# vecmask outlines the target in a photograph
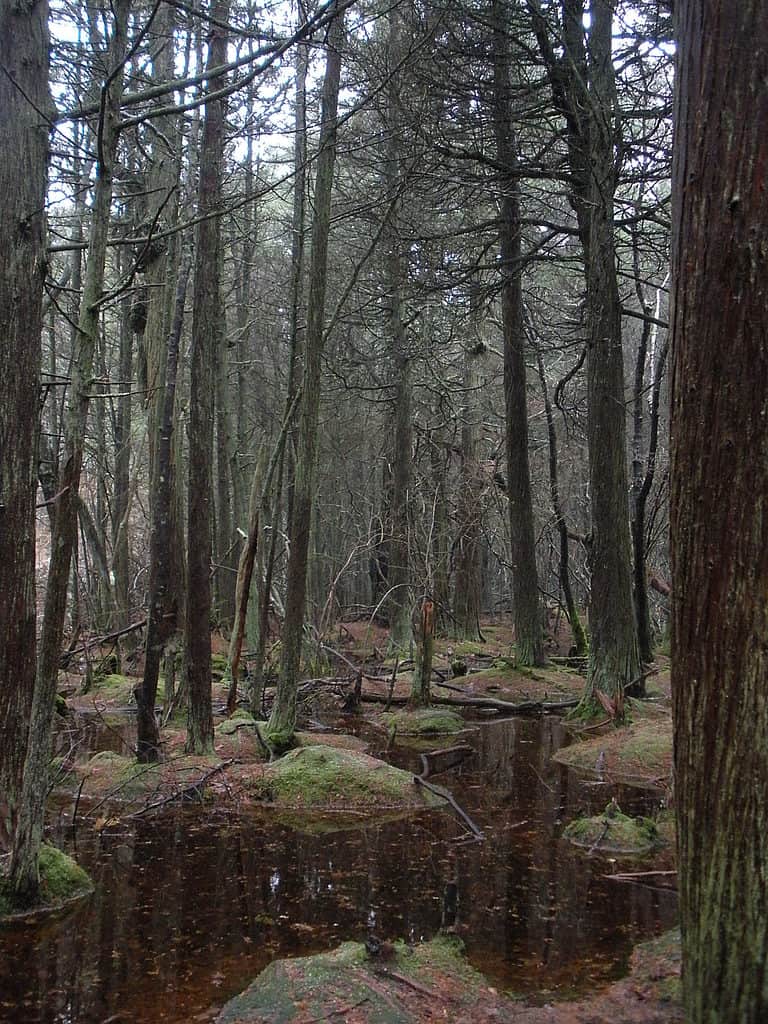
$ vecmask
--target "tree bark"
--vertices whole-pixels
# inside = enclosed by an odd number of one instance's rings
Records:
[[[190,453],[188,499],[187,587],[184,641],[186,681],[189,701],[186,750],[191,753],[206,753],[213,749],[213,732],[211,676],[211,627],[212,485],[216,351],[221,336],[218,319],[221,312],[220,287],[220,210],[226,102],[222,97],[206,101],[200,156],[198,214],[202,218],[197,229],[194,280],[189,428]],[[207,60],[207,69],[225,64],[227,51],[227,31],[223,28],[228,16],[228,0],[214,0]],[[221,79],[209,83],[208,90],[214,92],[221,87]]]
[[[281,671],[267,732],[276,749],[284,748],[292,743],[296,720],[296,704],[306,604],[308,557],[315,483],[317,433],[321,383],[321,360],[323,348],[326,286],[332,191],[336,153],[337,115],[341,68],[341,47],[344,37],[343,12],[337,12],[329,29],[327,61],[323,89],[320,138],[315,191],[315,210],[312,233],[310,280],[302,391],[300,404],[295,474],[291,546],[288,565],[285,617],[283,626]]]
[[[479,378],[477,367],[486,349],[477,332],[477,340],[464,352],[464,362],[461,434],[461,461],[457,502],[459,534],[455,546],[455,564],[453,614],[454,619],[453,634],[459,640],[479,641],[481,637],[480,624],[481,582],[480,550],[482,515],[482,481],[478,472],[477,445],[477,415]],[[473,319],[477,321],[479,309],[472,309]],[[477,295],[471,297],[471,306],[477,306]]]
[[[183,325],[189,266],[188,260],[181,265],[177,286],[174,317],[167,346],[166,368],[164,374],[165,386],[157,449],[157,488],[153,496],[150,547],[149,603],[145,647],[145,666],[141,685],[134,691],[137,705],[137,760],[143,763],[158,761],[160,755],[158,726],[155,714],[155,707],[160,666],[166,646],[176,627],[177,615],[172,569],[173,494],[172,474],[174,439],[174,414],[179,347]]]
[[[522,294],[522,270],[519,167],[513,125],[508,32],[508,13],[505,0],[492,0],[493,34],[493,120],[498,160],[502,167],[499,176],[499,194],[500,218],[499,241],[501,255],[502,289],[501,295],[504,344],[505,433],[507,456],[509,513],[517,664],[524,666],[544,664],[543,619],[539,600],[528,448],[527,394]]]
[[[107,241],[113,185],[113,174],[119,136],[119,115],[123,81],[122,68],[127,43],[126,30],[131,0],[116,0],[113,9],[113,28],[107,55],[108,73],[101,90],[101,109],[97,133],[97,172],[91,216],[88,250],[65,421],[65,452],[58,493],[38,659],[35,692],[24,775],[22,816],[19,825],[17,854],[11,868],[15,889],[32,899],[38,887],[37,859],[42,836],[45,802],[48,787],[52,723],[69,577],[76,542],[79,496],[94,359],[104,284]]]
[[[676,6],[679,39],[673,184],[673,369],[671,523],[673,575],[672,641],[676,803],[684,1000],[688,1024],[757,1024],[768,1019],[768,824],[764,783],[768,775],[768,548],[765,541],[768,492],[768,208],[765,175],[768,164],[768,99],[764,88],[768,58],[768,7],[759,0],[728,6],[709,0],[680,0]]]
[[[15,833],[35,678],[36,656],[35,511],[43,288],[46,268],[44,211],[48,157],[48,127],[44,115],[52,107],[48,90],[48,5],[46,0],[21,4],[4,0],[0,6],[0,149],[4,155],[0,163],[0,366],[4,367],[0,377],[0,564],[3,570],[0,591],[0,717],[4,737],[0,750],[0,832]],[[23,890],[34,879],[35,873],[22,871],[20,881]]]

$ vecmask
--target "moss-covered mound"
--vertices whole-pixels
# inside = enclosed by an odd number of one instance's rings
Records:
[[[634,723],[626,728],[616,729],[561,749],[554,756],[554,761],[588,774],[594,774],[598,763],[603,774],[613,782],[626,782],[663,788],[671,778],[672,762],[672,723],[668,713],[658,711],[653,716]]]
[[[390,950],[387,957],[370,958],[362,944],[346,943],[333,952],[302,958],[276,961],[264,970],[247,990],[227,1004],[216,1019],[217,1024],[295,1024],[303,1021],[337,1020],[353,1024],[411,1024],[436,1020],[505,1019],[494,1015],[500,1008],[500,1001],[487,987],[482,977],[463,961],[459,944],[448,939],[440,938],[411,950],[399,943]],[[481,1018],[474,1017],[475,1012],[490,1014]]]
[[[632,855],[642,855],[650,852],[660,846],[662,842],[655,824],[652,820],[644,817],[632,818],[623,814],[615,801],[611,801],[602,814],[594,817],[577,819],[566,827],[563,836],[577,846],[587,848],[592,852]]]
[[[21,917],[26,917],[29,913],[36,914],[41,910],[55,910],[91,892],[93,888],[90,878],[84,870],[70,857],[52,845],[45,843],[41,847],[39,861],[40,885],[39,902],[29,911],[19,914],[11,901],[6,881],[0,878],[0,923],[3,918],[12,921]]]
[[[460,715],[448,709],[439,707],[434,707],[417,710],[404,710],[385,713],[377,717],[380,724],[389,731],[396,730],[397,736],[418,736],[453,735],[462,731],[465,727],[465,723]]]
[[[324,745],[296,748],[269,765],[254,781],[253,792],[258,798],[289,807],[311,808],[320,811],[331,809],[368,809],[385,807],[405,810],[442,805],[442,799],[414,784],[412,775],[360,752],[340,749]]]

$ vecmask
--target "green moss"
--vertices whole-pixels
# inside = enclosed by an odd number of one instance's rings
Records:
[[[77,865],[74,860],[52,845],[46,843],[41,846],[39,863],[41,886],[41,895],[43,902],[50,904],[59,903],[90,890],[92,886],[91,880],[85,871]]]
[[[615,801],[611,801],[602,814],[594,817],[577,819],[566,827],[563,835],[575,845],[605,852],[640,855],[648,852],[662,844],[655,822],[645,817],[632,818],[623,814]]]
[[[382,714],[379,718],[381,723],[387,730],[396,729],[396,734],[401,736],[451,735],[462,731],[465,727],[464,720],[456,713],[443,708],[427,708],[413,711],[406,710]]]
[[[247,711],[243,709],[238,709],[227,719],[217,725],[214,731],[219,735],[232,735],[238,732],[247,725],[253,728],[256,726],[256,719]],[[266,724],[262,722],[262,727]]]
[[[441,937],[413,949],[400,942],[395,944],[394,958],[390,961],[370,960],[363,944],[347,942],[334,951],[309,957],[275,961],[263,971],[247,990],[226,1005],[217,1020],[219,1024],[291,1024],[310,1017],[315,1020],[345,1019],[350,1008],[365,1003],[362,1019],[371,1024],[416,1024],[423,1019],[423,1005],[410,1004],[402,998],[403,976],[413,978],[415,983],[435,991],[435,1020],[439,1014],[441,994],[448,985],[451,989],[443,1004],[444,1012],[454,1014],[453,1019],[474,1019],[479,999],[486,995],[488,983],[463,960],[460,943]],[[401,976],[390,981],[386,975],[390,968]],[[461,981],[461,991],[456,992],[456,979]]]
[[[87,795],[103,795],[112,791],[117,799],[131,799],[156,789],[160,780],[161,768],[159,764],[143,765],[131,757],[127,757],[111,751],[103,751],[94,755],[86,766],[86,781],[84,790]]]
[[[268,766],[262,779],[256,783],[257,792],[262,798],[293,806],[297,805],[321,810],[327,808],[375,807],[383,805],[405,807],[436,806],[444,802],[414,784],[412,775],[359,752],[339,749],[324,745],[297,748]]]
[[[55,909],[76,898],[92,891],[93,887],[90,877],[74,860],[57,848],[47,843],[43,843],[40,850],[39,861],[40,890],[38,903],[34,909],[48,908]],[[16,912],[17,908],[13,905],[6,880],[0,880],[0,917],[8,916]]]
[[[222,654],[213,654],[211,658],[211,676],[214,681],[221,681],[227,673],[228,665],[228,659],[226,655]]]

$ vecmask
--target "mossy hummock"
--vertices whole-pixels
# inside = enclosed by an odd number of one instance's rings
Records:
[[[601,814],[594,817],[577,819],[566,827],[563,836],[576,846],[587,848],[592,852],[632,855],[641,855],[649,853],[663,844],[655,824],[651,819],[642,817],[632,818],[622,813],[616,802],[612,800]]]
[[[24,913],[50,909],[58,909],[70,902],[90,893],[93,887],[90,877],[75,861],[62,851],[47,843],[43,843],[40,850],[39,861],[39,872],[40,880],[39,899],[33,908],[25,908]],[[12,900],[6,879],[0,879],[0,918],[16,916],[19,912]]]

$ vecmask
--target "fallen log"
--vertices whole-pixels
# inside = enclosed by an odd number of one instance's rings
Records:
[[[420,757],[422,766],[422,771],[420,776],[422,780],[426,778],[446,771],[461,764],[474,753],[474,748],[465,743],[454,746],[421,753]]]
[[[527,701],[516,703],[493,698],[481,697],[468,697],[458,698],[439,695],[432,695],[431,702],[435,704],[459,707],[492,709],[511,714],[534,716],[555,713],[575,707],[579,704],[579,698],[573,698],[559,702]],[[362,693],[362,702],[387,704],[388,696],[372,693]],[[389,701],[393,705],[404,706],[408,704],[409,698],[404,696],[393,696]]]
[[[457,815],[468,827],[475,839],[480,841],[484,839],[484,834],[468,814],[457,802],[453,795],[445,788],[429,782],[420,776],[414,775],[413,780],[416,785],[421,786],[434,794],[443,798],[447,801]]]

